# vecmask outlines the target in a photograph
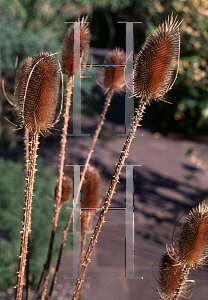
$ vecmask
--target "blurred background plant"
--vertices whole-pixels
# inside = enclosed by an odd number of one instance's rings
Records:
[[[16,279],[16,271],[18,268],[18,262],[17,251],[20,247],[20,240],[21,222],[23,213],[24,199],[23,192],[25,188],[24,175],[24,165],[21,161],[17,162],[0,158],[0,168],[3,176],[0,176],[0,193],[1,197],[0,202],[0,209],[1,213],[0,222],[0,291],[5,291],[9,286],[14,286]],[[51,228],[51,221],[53,217],[54,206],[53,193],[53,189],[57,178],[51,167],[46,167],[41,159],[38,159],[37,164],[38,171],[36,177],[34,187],[34,197],[32,219],[32,233],[30,243],[30,273],[33,284],[37,283],[44,263],[47,252]],[[64,206],[61,212],[59,225],[57,229],[57,234],[54,246],[54,254],[57,255],[61,241],[62,233],[64,227],[69,213],[70,203]],[[72,246],[72,240],[69,236],[66,246],[67,249]]]

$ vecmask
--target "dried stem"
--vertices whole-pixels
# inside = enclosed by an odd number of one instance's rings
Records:
[[[34,178],[36,169],[35,168],[36,164],[37,152],[39,142],[38,141],[39,135],[36,130],[35,132],[31,133],[30,149],[29,160],[28,174],[26,178],[26,185],[25,202],[22,233],[21,246],[19,260],[19,269],[17,278],[16,293],[16,300],[21,300],[22,298],[22,294],[24,282],[24,275],[26,260],[28,243],[28,239],[30,232],[31,216],[32,202],[33,190]]]
[[[130,131],[122,150],[110,185],[105,201],[96,226],[92,237],[83,263],[81,269],[80,275],[78,280],[77,281],[75,289],[72,300],[78,299],[79,293],[81,288],[84,281],[83,279],[85,275],[92,253],[100,231],[106,215],[117,184],[119,180],[119,176],[121,172],[122,167],[128,154],[131,144],[132,141],[135,136],[136,131],[140,121],[142,120],[143,113],[146,107],[147,103],[146,101],[142,100],[138,103],[138,107],[136,110],[136,114],[134,118],[132,128]]]
[[[65,154],[67,138],[67,134],[69,117],[69,111],[71,103],[72,85],[72,78],[74,77],[70,76],[67,85],[67,92],[65,109],[64,118],[64,124],[62,129],[61,142],[61,147],[59,156],[60,156],[59,168],[58,189],[55,209],[52,227],[51,236],[48,251],[46,262],[44,268],[44,280],[42,289],[41,298],[42,300],[46,298],[45,297],[47,291],[47,287],[49,275],[49,271],[51,260],[53,248],[54,239],[58,220],[59,215],[61,207],[60,202],[61,201],[62,183],[64,166]]]
[[[28,240],[28,247],[26,260],[26,300],[29,300],[30,290],[30,281],[29,277],[30,271],[30,235],[29,233]],[[26,177],[28,173],[29,157],[29,131],[26,127],[25,129],[24,136],[25,154],[25,169]],[[31,223],[30,225],[29,232],[31,229]]]
[[[79,192],[81,189],[87,169],[94,147],[96,143],[103,124],[104,122],[106,113],[111,101],[113,94],[113,90],[109,88],[107,95],[102,114],[93,139],[88,156],[86,160],[84,170],[83,170],[79,186],[74,202],[74,207],[75,207],[79,197]],[[64,246],[66,241],[69,228],[72,219],[73,213],[73,209],[72,209],[66,226],[63,233],[61,246],[59,252],[59,256],[57,262],[56,269],[51,286],[48,298],[47,299],[49,300],[51,296],[53,289],[54,284],[57,278],[57,276],[60,264]]]
[[[113,90],[111,89],[109,89],[107,95],[104,106],[99,123],[95,132],[91,146],[86,160],[85,163],[85,165],[82,173],[79,187],[76,195],[75,200],[74,206],[75,206],[78,200],[79,196],[79,191],[81,190],[82,184],[84,180],[87,169],[96,143],[100,132],[105,119],[106,113],[110,104],[113,94]],[[73,211],[72,212],[73,214]]]
[[[63,250],[65,243],[67,235],[68,230],[65,229],[63,233],[62,241],[61,246],[59,252],[58,260],[57,261],[56,268],[53,278],[50,289],[47,300],[51,299],[51,297],[55,283],[56,283],[58,273],[60,264],[63,251]]]

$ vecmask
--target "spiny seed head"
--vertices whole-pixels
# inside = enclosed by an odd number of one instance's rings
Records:
[[[117,91],[121,90],[124,84],[125,80],[125,53],[121,50],[118,48],[116,48],[107,55],[104,62],[104,65],[110,65],[103,68],[103,85],[105,88],[112,89],[116,91]]]
[[[178,60],[179,56],[180,48],[180,44],[179,23],[172,17],[166,21],[160,26],[156,29],[154,33],[147,38],[141,50],[136,58],[134,70],[134,96],[147,101],[153,100],[159,101],[163,99],[164,94],[168,91],[171,84],[171,78]]]
[[[84,208],[94,208],[98,207],[100,199],[100,177],[99,173],[96,168],[92,166],[88,166],[85,176],[85,179],[82,185],[81,192],[81,207]]]
[[[162,299],[171,300],[177,295],[177,298],[173,299],[179,299],[178,298],[181,294],[183,292],[183,288],[186,280],[186,277],[183,278],[183,266],[179,263],[177,259],[177,255],[174,248],[172,247],[168,248],[162,258],[160,266],[159,275],[159,286],[158,291]]]
[[[54,118],[56,106],[58,95],[60,78],[58,65],[56,61],[52,55],[46,52],[37,55],[31,60],[30,60],[24,66],[23,64],[24,73],[21,77],[21,83],[19,86],[17,96],[18,94],[18,102],[20,106],[20,117],[21,126],[26,128],[33,132],[43,132],[52,127],[52,123]]]
[[[86,19],[83,18],[81,22],[78,19],[78,23],[80,23],[80,35],[74,35],[74,24],[71,26],[65,36],[63,44],[61,63],[63,74],[69,77],[70,76],[76,75],[79,73],[79,69],[75,70],[74,69],[74,48],[73,48],[75,44],[80,43],[81,51],[81,65],[85,64],[88,56],[90,37],[89,24],[87,23],[88,17],[84,18]]]
[[[199,207],[194,208],[190,211],[186,221],[182,227],[178,240],[178,250],[179,258],[180,262],[187,266],[191,268],[196,268],[203,265],[208,257],[208,207],[204,202],[198,206]]]
[[[63,175],[62,184],[61,201],[61,203],[66,203],[71,199],[72,195],[73,185],[72,180],[69,176],[65,175],[64,177]],[[54,190],[54,199],[56,200],[58,195],[58,179]]]

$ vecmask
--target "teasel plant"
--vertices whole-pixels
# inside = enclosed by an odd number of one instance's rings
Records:
[[[17,88],[16,93],[16,98],[19,99],[21,88],[22,90],[22,85],[24,81],[23,79],[25,75],[25,71],[28,65],[31,64],[32,60],[32,58],[31,57],[27,57],[26,59],[21,62],[18,68],[16,78],[16,84]],[[26,287],[26,300],[30,299],[29,298],[30,290],[30,281],[29,277],[30,271],[30,233],[28,236],[28,247],[26,261]],[[28,172],[29,156],[29,131],[26,127],[24,130],[24,141],[25,161],[25,169],[26,177]],[[30,226],[31,228],[31,223]]]
[[[32,61],[32,57],[27,57],[26,59],[21,62],[16,72],[15,85],[16,86],[13,101],[10,101],[10,100],[7,95],[4,86],[4,81],[2,81],[2,87],[4,95],[8,102],[16,112],[16,110],[20,110],[20,106],[19,99],[21,102],[21,95],[20,97],[23,88],[24,78],[28,76],[27,75],[26,72],[28,66],[29,68]],[[23,140],[24,140],[25,161],[25,173],[27,178],[29,159],[29,131],[25,126],[24,132],[24,136]],[[29,247],[30,241],[30,234],[28,234],[28,246],[26,262],[26,299],[29,299],[30,287],[29,272],[30,250],[29,252],[30,245]],[[14,100],[15,96],[19,103],[15,104]],[[29,224],[29,229],[31,225],[32,224]],[[15,124],[12,123],[14,126]],[[30,228],[29,230],[30,233]]]
[[[83,280],[95,245],[97,241],[99,233],[103,224],[117,184],[119,180],[119,176],[133,140],[135,136],[137,128],[142,118],[147,105],[150,104],[151,100],[160,101],[164,101],[163,97],[172,87],[176,79],[179,67],[180,47],[180,36],[179,27],[181,23],[177,21],[177,18],[173,19],[173,14],[164,23],[155,30],[153,34],[148,37],[141,50],[138,54],[135,61],[133,87],[134,85],[133,96],[138,99],[138,105],[135,111],[135,115],[133,119],[133,123],[123,147],[106,196],[99,218],[89,244],[76,285],[72,300],[78,299],[79,294],[84,280]],[[175,76],[173,80],[172,79],[176,65],[177,68]]]
[[[62,196],[64,169],[64,165],[66,148],[67,136],[69,117],[69,112],[71,104],[71,98],[73,87],[74,76],[80,76],[80,62],[83,67],[85,65],[88,55],[90,39],[90,35],[89,26],[87,21],[88,17],[84,18],[84,16],[80,22],[79,18],[77,22],[81,23],[80,24],[80,34],[78,35],[75,34],[74,25],[70,26],[70,27],[64,38],[62,51],[61,56],[61,66],[63,74],[67,77],[67,82],[64,118],[64,122],[62,130],[61,138],[61,142],[59,158],[59,173],[56,194],[56,200],[54,216],[53,221],[50,241],[45,265],[36,290],[35,299],[37,299],[40,287],[43,278],[44,276],[44,280],[41,292],[41,299],[45,299],[47,291],[47,287],[49,276],[49,270],[52,256],[53,246],[58,219],[60,213]],[[77,42],[80,46],[80,61],[75,62],[74,57],[74,46]],[[53,287],[55,283],[57,276],[57,272],[55,272],[48,297],[50,300],[50,293],[52,293]],[[59,260],[58,258],[57,264]]]
[[[22,299],[26,258],[28,250],[28,240],[31,229],[31,215],[34,179],[35,178],[37,153],[39,142],[39,135],[52,128],[58,120],[59,116],[54,123],[54,120],[58,96],[60,77],[60,67],[52,54],[45,52],[37,55],[32,59],[30,59],[23,65],[20,78],[19,79],[15,91],[18,98],[18,103],[20,110],[19,116],[20,124],[20,128],[26,128],[29,132],[29,150],[28,169],[26,179],[25,204],[24,209],[21,244],[19,260],[19,269],[17,273],[16,300]]]
[[[176,300],[183,296],[188,291],[192,288],[195,283],[193,280],[188,280],[188,275],[191,270],[195,270],[199,267],[203,267],[208,261],[208,207],[203,200],[203,202],[189,212],[187,218],[182,226],[177,240],[176,247],[171,246],[170,250],[166,245],[166,252],[163,256],[159,271],[159,284],[158,291],[162,299],[172,300]],[[192,284],[188,288],[188,283]]]

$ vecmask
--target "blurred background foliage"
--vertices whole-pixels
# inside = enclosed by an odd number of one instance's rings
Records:
[[[144,125],[166,134],[173,132],[188,138],[193,138],[200,135],[207,135],[208,123],[208,0],[177,0],[165,1],[151,0],[147,1],[137,0],[70,0],[49,0],[0,0],[0,81],[4,80],[5,88],[10,99],[12,99],[15,87],[15,76],[16,68],[23,59],[43,51],[54,53],[61,50],[63,39],[69,25],[64,22],[72,22],[85,15],[89,16],[91,36],[91,54],[98,53],[97,49],[112,49],[117,46],[125,49],[125,25],[117,23],[120,21],[143,22],[134,26],[134,55],[138,53],[146,37],[173,12],[174,18],[177,14],[179,22],[183,18],[181,29],[181,57],[178,77],[172,90],[164,98],[174,104],[171,105],[163,102],[151,104],[143,121]],[[5,98],[0,87],[0,156],[5,157],[0,160],[1,166],[0,189],[0,209],[1,213],[0,222],[0,232],[6,233],[6,239],[0,239],[0,278],[5,275],[0,284],[0,290],[11,284],[11,272],[16,269],[17,262],[16,258],[17,252],[14,248],[19,249],[23,201],[24,179],[22,144],[23,130],[13,131],[14,127],[6,121],[3,116],[15,123],[18,123],[17,114]],[[50,232],[51,226],[53,203],[48,200],[55,181],[55,175],[47,169],[43,170],[38,166],[39,171],[36,177],[36,189],[33,213],[33,226],[32,230],[42,243],[40,248],[35,241],[31,241],[34,259],[31,263],[35,278],[44,258],[42,251],[49,241],[45,234]],[[100,100],[101,90],[94,81],[98,78],[96,67],[89,74],[92,78],[84,78],[82,86],[82,97],[83,111],[91,116],[99,110],[102,104]],[[46,230],[38,236],[40,226]],[[16,162],[3,160],[8,157]],[[42,216],[40,212],[45,211],[46,215]],[[87,62],[91,64],[91,55]],[[120,104],[118,109],[122,109]]]
[[[10,286],[14,286],[16,282],[16,272],[18,268],[18,260],[21,238],[20,232],[22,228],[21,222],[23,217],[24,197],[25,182],[24,163],[0,158],[0,168],[3,176],[0,176],[0,210],[1,214],[0,221],[0,290],[5,290]],[[51,230],[52,219],[54,214],[54,207],[53,192],[56,182],[57,177],[54,172],[50,167],[46,167],[40,157],[37,161],[37,167],[38,171],[35,177],[33,205],[32,216],[32,232],[30,242],[30,273],[33,286],[37,281],[42,271],[45,261],[47,253]],[[53,263],[55,263],[62,239],[62,232],[66,225],[72,201],[67,204],[63,205],[59,219],[54,246],[54,256]],[[72,246],[72,236],[69,234],[67,241],[65,250]]]
[[[150,127],[164,133],[175,132],[189,138],[196,134],[201,135],[207,134],[208,120],[208,89],[207,85],[208,79],[207,73],[208,67],[207,63],[208,55],[208,1],[183,0],[161,1],[156,0],[144,1],[125,0],[121,1],[109,0],[96,1],[87,0],[83,1],[79,0],[68,1],[64,0],[57,1],[29,0],[0,0],[0,52],[1,56],[0,77],[4,79],[7,92],[11,100],[13,96],[15,80],[15,66],[28,56],[32,56],[42,51],[46,51],[54,53],[61,50],[63,39],[69,25],[64,23],[76,20],[78,15],[89,15],[91,38],[91,49],[121,47],[125,49],[125,25],[117,21],[126,21],[143,22],[134,26],[134,45],[135,55],[140,49],[146,37],[173,12],[174,17],[178,14],[178,20],[184,19],[181,28],[181,58],[178,78],[172,91],[164,97],[174,105],[169,105],[165,103],[153,103],[146,118]],[[15,147],[15,140],[21,139],[18,134],[13,132],[11,126],[1,116],[7,117],[11,121],[17,122],[16,116],[2,94],[2,89],[0,93],[1,135],[10,141],[8,146]],[[97,108],[96,104],[99,100],[99,91],[95,85],[96,69],[93,67],[92,78],[83,81],[83,108],[85,112],[93,114],[93,108]]]

